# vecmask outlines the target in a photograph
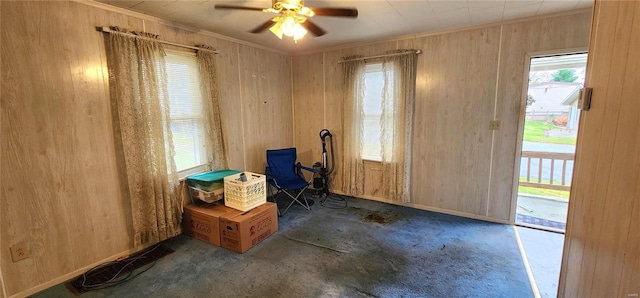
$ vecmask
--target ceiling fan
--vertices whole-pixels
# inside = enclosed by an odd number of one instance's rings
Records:
[[[292,37],[295,43],[305,35],[308,31],[317,36],[325,35],[327,32],[309,20],[310,17],[317,16],[347,17],[355,19],[358,15],[358,10],[354,8],[322,7],[308,7],[304,6],[304,0],[272,0],[273,4],[272,7],[266,8],[249,7],[232,5],[220,4],[215,5],[215,9],[225,9],[248,10],[258,11],[279,14],[249,32],[254,33],[260,33],[268,29],[275,35],[281,39],[283,35]]]

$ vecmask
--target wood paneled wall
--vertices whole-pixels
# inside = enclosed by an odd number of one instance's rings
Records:
[[[341,68],[338,62],[341,57],[358,54],[364,56],[381,54],[386,50],[411,48],[424,50],[418,62],[412,165],[412,202],[410,206],[454,214],[503,222],[510,221],[514,196],[515,166],[519,126],[524,113],[523,85],[526,53],[582,47],[586,48],[589,36],[590,12],[579,12],[574,14],[519,22],[422,37],[418,37],[329,51],[293,57],[294,76],[295,144],[302,152],[310,152],[312,157],[307,162],[320,160],[321,146],[316,133],[323,127],[329,128],[335,135],[337,164],[341,161],[341,139],[349,137],[342,134],[342,98],[343,82]],[[387,200],[374,194],[376,185],[365,185],[366,197]],[[378,182],[380,173],[366,172],[367,184]],[[501,120],[501,128],[497,131],[489,131],[489,120]],[[340,191],[341,173],[339,167],[334,177],[334,190]],[[377,169],[376,165],[368,165],[367,169]],[[319,68],[323,70],[322,76],[317,72]]]
[[[220,49],[218,68],[220,77],[224,129],[231,168],[263,172],[265,148],[293,146],[293,124],[291,74],[291,56],[177,28],[76,2],[58,1],[1,1],[1,107],[1,174],[0,223],[1,237],[0,262],[6,295],[25,295],[72,277],[98,263],[135,250],[130,239],[130,208],[121,195],[111,120],[108,81],[103,35],[95,30],[95,26],[116,26],[159,34],[162,39],[185,44],[207,44]],[[12,263],[9,247],[20,242],[26,242],[34,256],[26,260]]]
[[[242,58],[240,62],[240,75],[243,117],[243,126],[245,147],[246,169],[258,173],[264,173],[266,162],[266,154],[264,150],[291,147],[293,143],[293,134],[291,68],[291,58],[246,46],[240,45],[239,54]],[[288,81],[283,79],[288,77]]]
[[[323,57],[322,53],[306,56],[302,59],[293,59],[292,77],[296,78],[293,87],[293,93],[297,95],[293,118],[294,116],[294,135],[295,143],[300,145],[297,147],[298,159],[305,166],[312,166],[314,162],[320,161],[321,149],[320,145],[319,131],[324,128],[325,105],[320,103],[324,103],[324,70]]]
[[[433,36],[400,42],[399,47],[421,49],[425,52],[418,60],[419,83],[417,84],[414,120],[414,134],[412,164],[412,201],[417,204],[474,215],[486,215],[488,200],[487,186],[489,181],[492,132],[488,128],[489,121],[493,119],[499,48],[500,44],[500,26]]]
[[[581,113],[576,159],[565,239],[565,243],[558,297],[638,297],[640,293],[640,116],[640,88],[638,71],[640,62],[640,1],[596,1],[590,41],[586,86],[594,88],[591,109]]]

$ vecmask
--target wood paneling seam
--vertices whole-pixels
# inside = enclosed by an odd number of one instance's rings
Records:
[[[499,90],[501,59],[503,31],[504,27],[502,24],[500,27],[500,36],[498,45],[498,56],[496,68],[497,68],[496,77],[495,89],[494,102],[494,107],[493,120],[495,120],[497,113],[498,98]],[[491,186],[493,165],[493,161],[495,141],[496,130],[492,130],[491,143],[489,166],[489,170],[487,190],[487,202],[485,210],[485,216],[489,216],[489,210],[491,198]]]
[[[2,297],[7,297],[6,287],[2,271],[2,266],[0,266],[0,286],[2,290]],[[0,192],[0,215],[2,215],[2,193],[4,192]],[[2,55],[0,55],[0,78],[2,78]],[[2,84],[0,81],[0,100],[2,96]],[[0,138],[0,148],[4,148],[1,146],[4,138]],[[0,170],[0,185],[2,185],[2,176]],[[2,105],[0,105],[0,118],[1,118],[2,112]],[[0,162],[2,159],[2,150],[0,149]],[[0,132],[2,131],[1,127],[2,123],[1,119],[0,120]],[[0,20],[0,32],[2,32],[1,27],[2,22]],[[0,12],[2,7],[2,3],[0,1]],[[0,47],[0,53],[2,50]],[[1,36],[0,41],[1,43]],[[0,223],[1,226],[1,220]]]
[[[295,117],[295,98],[294,89],[295,84],[293,70],[294,65],[293,64],[293,57],[289,55],[288,59],[290,60],[290,67],[289,71],[290,75],[290,81],[292,82],[291,87],[291,103],[292,115],[291,119],[292,123],[292,127],[293,141],[294,147],[297,147],[296,142],[296,135],[295,130],[296,132]]]
[[[322,128],[324,129],[326,126],[326,75],[325,77],[326,69],[326,52],[322,51],[322,72],[323,84],[322,88],[323,96],[323,124]],[[332,151],[331,154],[335,154]]]
[[[236,43],[236,53],[238,61],[237,65],[238,71],[238,80],[240,103],[240,111],[242,139],[243,157],[243,170],[247,169],[247,156],[245,136],[244,123],[244,115],[243,108],[244,104],[243,100],[242,83],[242,77],[241,72],[242,72],[240,60],[240,45]]]

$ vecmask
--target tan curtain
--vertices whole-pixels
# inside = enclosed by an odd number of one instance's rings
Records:
[[[417,62],[417,55],[414,50],[401,50],[391,53],[395,54],[405,52],[405,54],[385,57],[383,64],[384,84],[382,98],[381,133],[382,159],[382,191],[385,198],[402,202],[410,202],[411,147],[415,90]]]
[[[211,154],[211,164],[212,170],[224,169],[228,168],[223,133],[221,117],[219,91],[218,86],[217,75],[216,58],[212,48],[207,46],[200,45],[201,50],[197,51],[197,59],[199,66],[203,99],[203,108],[205,112],[205,119],[207,144],[208,150]]]
[[[142,32],[130,32],[138,37],[116,33],[109,34],[106,47],[108,60],[110,89],[114,118],[114,130],[120,138],[123,161],[120,161],[121,172],[126,176],[125,186],[131,205],[134,245],[153,243],[175,236],[178,230],[181,216],[176,198],[177,182],[176,166],[173,159],[174,153],[169,121],[169,107],[163,49],[160,43],[153,41],[157,36]],[[124,31],[117,28],[111,28],[117,31]]]
[[[343,115],[342,130],[344,135],[342,139],[343,143],[342,190],[345,194],[354,196],[364,194],[364,165],[361,154],[363,146],[364,114],[365,69],[365,64],[364,60],[352,60],[342,62],[344,80]],[[359,58],[357,55],[352,57],[345,57],[344,60]]]

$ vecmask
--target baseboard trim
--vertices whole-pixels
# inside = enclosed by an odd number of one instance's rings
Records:
[[[363,195],[359,196],[353,196],[360,199],[364,199],[381,202],[407,207],[428,211],[451,215],[473,219],[504,224],[511,224],[509,220],[501,219],[485,216],[478,215],[462,212],[421,205],[419,204],[403,202],[399,202],[382,198],[370,196]],[[333,192],[340,195],[350,196],[343,193],[339,192]]]
[[[139,247],[130,249],[116,254],[68,273],[36,286],[13,295],[8,298],[20,298],[29,296],[37,293],[51,287],[67,281],[80,275],[90,269],[96,266],[106,262],[113,261],[119,258],[131,255],[141,251],[154,245],[158,243],[154,243]]]

